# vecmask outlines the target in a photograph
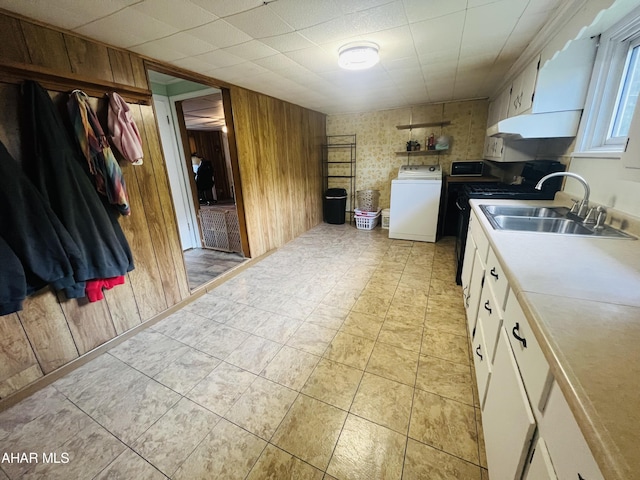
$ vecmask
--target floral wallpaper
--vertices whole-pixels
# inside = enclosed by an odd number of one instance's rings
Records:
[[[388,208],[390,204],[390,194],[391,180],[396,177],[399,167],[406,164],[440,164],[444,175],[449,174],[452,161],[476,160],[482,159],[485,137],[488,106],[488,100],[469,101],[422,105],[396,109],[353,114],[329,115],[327,119],[327,135],[356,135],[356,190],[374,189],[380,191],[380,208]],[[435,155],[409,156],[396,152],[406,152],[406,143],[411,140],[418,141],[423,151],[428,137],[432,132],[436,138],[442,135],[450,136],[449,150]],[[402,125],[437,122],[450,121],[451,125],[405,130],[396,129],[396,125]],[[330,175],[348,175],[349,164],[330,164]],[[348,182],[342,179],[333,179],[329,186],[348,188]],[[349,155],[343,152],[332,152],[332,161],[342,161]]]

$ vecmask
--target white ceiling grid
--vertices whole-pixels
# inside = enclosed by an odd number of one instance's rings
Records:
[[[165,62],[329,114],[374,110],[426,103],[468,99],[490,96],[514,62],[560,4],[561,0],[143,0],[0,0],[0,7]],[[372,41],[380,45],[381,62],[370,70],[358,72],[339,70],[336,53],[341,45],[356,40]]]

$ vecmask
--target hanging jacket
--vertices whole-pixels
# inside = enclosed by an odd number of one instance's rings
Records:
[[[112,206],[103,203],[94,186],[88,171],[87,163],[69,133],[48,93],[36,82],[28,81],[23,84],[26,123],[24,131],[33,136],[23,145],[33,150],[24,154],[23,168],[76,243],[81,253],[86,269],[75,277],[80,282],[92,279],[110,278],[122,275],[134,268],[132,255],[127,241],[118,222],[118,214]]]
[[[113,154],[106,137],[94,111],[89,104],[88,97],[85,93],[79,90],[74,90],[71,94],[67,106],[69,115],[71,119],[75,135],[89,167],[89,171],[93,175],[98,193],[107,197],[110,203],[116,206],[121,215],[130,215],[130,208],[125,183],[121,169]]]
[[[5,311],[1,315],[22,309],[22,299],[50,283],[55,290],[65,289],[65,294],[70,297],[84,296],[82,284],[77,288],[76,275],[86,275],[87,269],[79,249],[59,220],[38,191],[21,170],[19,165],[10,155],[4,145],[0,143],[0,233],[0,311]]]
[[[131,113],[130,107],[118,93],[114,92],[108,95],[109,99],[108,120],[109,139],[126,160],[130,162],[134,165],[139,165],[143,164],[143,152],[141,136]]]

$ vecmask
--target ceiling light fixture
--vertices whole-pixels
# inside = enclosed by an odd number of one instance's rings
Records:
[[[372,42],[354,42],[342,46],[339,50],[339,58],[338,63],[340,67],[349,70],[360,70],[370,68],[379,62],[379,46]]]

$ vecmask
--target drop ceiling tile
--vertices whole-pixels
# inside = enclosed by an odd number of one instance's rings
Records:
[[[350,24],[345,17],[340,17],[318,25],[300,30],[300,34],[311,42],[318,45],[337,41],[354,36],[355,35]]]
[[[376,43],[380,48],[381,61],[388,59],[406,58],[411,55],[415,57],[415,51],[413,45],[413,39],[410,27],[407,25],[371,33],[362,36],[367,40]]]
[[[455,61],[459,57],[460,49],[459,47],[452,49],[446,47],[436,50],[432,50],[426,54],[418,56],[419,63],[423,66],[427,66],[432,64],[439,63],[445,61]]]
[[[390,74],[394,72],[403,72],[409,75],[411,75],[419,70],[421,70],[421,66],[419,62],[417,57],[415,55],[406,57],[398,58],[386,59],[384,55],[380,62],[383,66]]]
[[[275,55],[279,53],[270,47],[257,40],[252,40],[248,42],[224,48],[223,50],[246,60],[254,60]]]
[[[354,33],[362,35],[367,35],[376,32],[402,26],[407,24],[407,18],[404,12],[401,0],[396,1],[348,15],[345,19],[350,23]]]
[[[491,37],[491,38],[502,37],[506,39],[513,30],[524,10],[527,2],[523,0],[501,0],[501,1],[478,7],[468,9],[464,25],[463,43],[473,43],[481,39]]]
[[[286,52],[298,50],[311,47],[315,45],[297,32],[294,32],[270,37],[265,37],[261,39],[262,42],[280,52]]]
[[[465,19],[465,12],[458,12],[436,19],[428,20],[411,24],[411,29],[417,53],[420,56],[428,56],[431,52],[436,52],[444,46],[449,50],[456,50],[460,44],[462,36]]]
[[[195,37],[200,39],[218,48],[222,48],[250,41],[252,38],[248,35],[224,20],[217,20],[215,21],[190,30],[189,33]]]
[[[186,55],[182,52],[174,48],[174,41],[165,39],[159,39],[161,40],[156,40],[132,47],[131,50],[139,54],[153,58],[157,60],[170,62],[179,59],[184,58]]]
[[[286,70],[291,68],[298,67],[303,68],[297,63],[293,60],[285,55],[281,53],[278,54],[258,59],[253,62],[260,65],[269,70],[274,72],[278,72]]]
[[[555,9],[559,7],[562,2],[559,0],[536,0],[529,3],[526,8],[525,13],[528,14],[532,14],[544,12],[548,12]]]
[[[180,30],[188,29],[208,23],[217,19],[217,16],[195,4],[187,0],[145,0],[132,7],[136,10],[151,17],[173,26]]]
[[[247,34],[256,39],[289,33],[295,30],[277,15],[265,5],[254,9],[226,17],[225,20]]]
[[[209,65],[210,68],[217,68],[235,65],[240,64],[245,62],[245,60],[222,50],[218,49],[195,57]]]
[[[289,0],[278,0],[268,4],[268,8],[275,13],[294,29],[298,30],[319,24],[333,19],[339,17],[341,13],[338,0],[317,0],[311,1]]]
[[[337,51],[334,56],[328,53],[318,46],[286,53],[286,56],[313,72],[322,72],[331,71],[339,69],[337,62],[338,58]]]
[[[167,43],[170,47],[185,54],[184,56],[191,56],[203,54],[216,49],[217,48],[200,39],[195,37],[188,32],[180,32],[160,40]]]
[[[545,11],[546,12],[533,13],[521,16],[511,34],[513,36],[525,36],[530,39],[534,37],[537,32],[541,29],[553,12]]]
[[[108,2],[101,0],[87,0],[80,2],[76,0],[57,0],[55,8],[51,8],[51,0],[34,0],[30,1],[18,0],[0,0],[0,8],[23,15],[30,18],[71,30],[95,20],[111,14],[140,0],[115,0]]]
[[[204,74],[212,69],[211,64],[201,59],[197,56],[194,57],[188,57],[172,61],[171,64],[184,69],[192,71],[198,73]]]
[[[404,6],[409,23],[413,23],[444,16],[455,12],[464,11],[467,7],[467,0],[431,0],[427,2],[423,0],[403,0]]]
[[[73,31],[110,44],[114,44],[126,48],[144,43],[176,33],[178,31],[176,28],[142,13],[130,7],[129,7],[92,22],[76,29]]]
[[[267,73],[268,73],[268,70],[261,66],[251,62],[246,62],[246,63],[213,69],[208,73],[217,78],[234,83],[242,80],[248,77],[253,77]]]
[[[263,0],[235,0],[231,1],[227,0],[191,0],[191,2],[196,4],[218,16],[219,17],[224,17],[246,11],[263,5]]]

